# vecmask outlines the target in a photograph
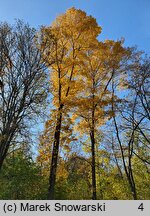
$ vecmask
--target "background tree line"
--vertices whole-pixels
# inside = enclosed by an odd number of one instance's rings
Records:
[[[72,8],[56,18],[51,27],[42,27],[39,32],[20,21],[13,27],[3,22],[0,27],[0,69],[1,73],[0,112],[0,179],[1,183],[0,194],[1,199],[136,199],[150,199],[150,182],[149,167],[150,162],[149,147],[150,141],[149,137],[150,103],[149,91],[150,87],[150,58],[143,53],[132,47],[125,47],[123,39],[117,41],[109,40],[101,41],[97,39],[102,30],[93,17],[89,16],[83,11]],[[39,138],[38,153],[34,156],[35,149],[32,145],[31,137],[34,124],[38,124],[39,118],[45,119],[45,112],[49,108],[44,130]]]

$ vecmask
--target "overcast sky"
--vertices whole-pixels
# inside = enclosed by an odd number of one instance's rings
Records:
[[[116,40],[125,37],[125,46],[132,46],[137,45],[140,50],[144,50],[146,53],[150,53],[150,0],[0,0],[0,21],[6,21],[10,23],[14,23],[14,20],[18,18],[30,23],[31,25],[36,27],[42,25],[50,25],[55,18],[61,13],[64,13],[68,8],[73,7],[79,8],[87,12],[88,15],[91,15],[96,18],[98,23],[102,28],[103,30],[99,38],[101,40],[108,39],[112,39]]]

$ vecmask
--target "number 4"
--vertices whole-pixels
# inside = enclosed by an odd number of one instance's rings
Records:
[[[138,208],[139,210],[143,211],[144,210],[143,203],[141,203]]]

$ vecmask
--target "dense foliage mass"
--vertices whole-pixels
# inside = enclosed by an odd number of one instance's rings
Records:
[[[93,17],[89,16],[83,11],[71,8],[64,14],[58,16],[51,26],[41,28],[38,32],[19,21],[15,29],[7,24],[1,24],[0,31],[0,118],[0,199],[110,199],[150,199],[150,127],[150,58],[133,47],[124,47],[124,39],[116,41],[110,40],[101,41],[97,39],[102,30]],[[31,129],[40,117],[45,118],[43,113],[49,109],[44,129],[36,143],[36,150],[32,145],[29,137],[34,137]],[[30,128],[31,134],[27,134]]]

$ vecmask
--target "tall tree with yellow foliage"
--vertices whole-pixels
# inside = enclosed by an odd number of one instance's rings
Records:
[[[103,43],[101,42],[97,43],[96,47],[92,49],[87,51],[87,50],[82,52],[82,57],[83,61],[81,65],[80,76],[81,81],[82,79],[82,92],[76,95],[76,110],[74,114],[75,119],[80,118],[77,123],[79,131],[85,133],[90,136],[91,144],[91,156],[92,178],[92,199],[97,199],[96,192],[96,154],[95,150],[96,140],[95,136],[100,126],[104,124],[108,119],[112,117],[113,113],[108,108],[111,103],[111,97],[109,84],[114,76],[122,76],[123,71],[125,71],[124,65],[126,61],[130,55],[130,53],[128,49],[123,48],[123,41],[116,41],[108,40]]]
[[[79,91],[79,86],[77,86],[76,80],[79,73],[80,67],[79,68],[80,60],[80,52],[83,50],[87,50],[96,43],[96,38],[102,29],[97,25],[95,18],[87,16],[85,12],[72,8],[67,10],[65,14],[58,16],[53,24],[49,27],[42,28],[42,36],[41,48],[47,46],[46,50],[43,54],[43,58],[47,65],[51,65],[51,91],[53,94],[53,104],[55,108],[55,125],[52,155],[49,183],[48,199],[55,199],[55,189],[56,173],[58,156],[59,150],[60,138],[60,134],[62,126],[62,122],[63,114],[69,112],[71,103],[74,99],[76,92]],[[51,43],[51,36],[53,36],[53,43]]]

